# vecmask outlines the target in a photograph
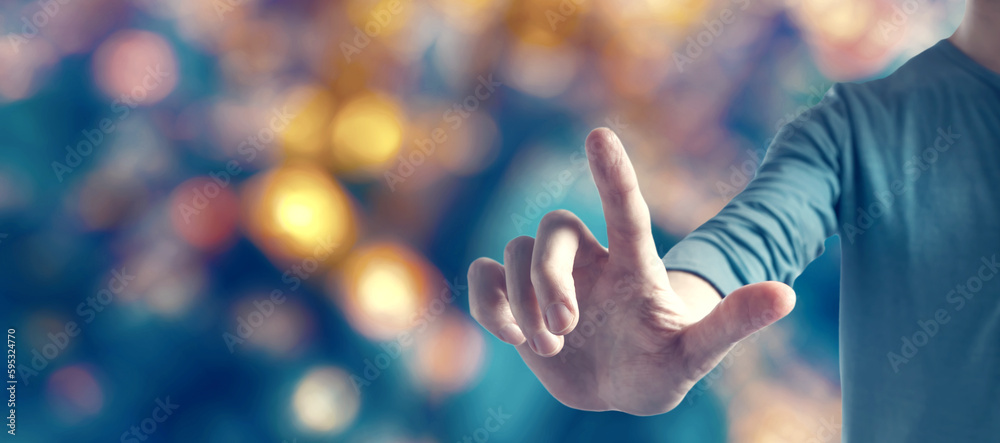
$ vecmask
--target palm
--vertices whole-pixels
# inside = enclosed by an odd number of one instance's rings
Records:
[[[565,210],[548,213],[540,224],[537,238],[519,237],[509,242],[504,255],[505,266],[488,259],[478,259],[470,268],[470,305],[477,320],[502,340],[515,345],[526,364],[553,396],[569,407],[587,410],[618,410],[641,415],[664,413],[677,405],[692,386],[722,359],[735,342],[789,312],[788,293],[780,284],[764,283],[741,288],[707,314],[690,309],[673,289],[653,243],[648,209],[640,194],[634,172],[623,149],[610,131],[596,130],[587,140],[588,155],[601,196],[608,225],[609,250],[602,247],[579,218]]]
[[[605,259],[600,263],[579,269],[574,273],[581,315],[580,322],[574,330],[565,336],[563,349],[554,357],[541,357],[524,344],[518,346],[518,351],[528,366],[553,396],[570,407],[588,410],[628,409],[629,403],[646,403],[676,396],[676,392],[657,392],[656,387],[672,384],[651,385],[647,380],[663,378],[674,372],[669,366],[678,360],[666,358],[674,353],[678,342],[678,327],[684,323],[684,306],[671,306],[669,288],[664,275],[646,275],[624,269]],[[652,309],[660,310],[660,315],[648,315]],[[624,294],[616,293],[615,286],[626,290]]]

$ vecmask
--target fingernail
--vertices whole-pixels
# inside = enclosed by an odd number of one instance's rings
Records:
[[[556,337],[543,332],[538,334],[531,340],[530,345],[531,349],[537,354],[543,356],[549,356],[555,353],[560,344]]]
[[[499,337],[504,342],[514,345],[518,345],[524,342],[525,339],[523,334],[517,326],[513,324],[507,324],[498,331]]]
[[[555,334],[560,334],[566,331],[571,325],[573,321],[573,315],[567,306],[562,303],[554,303],[547,308],[545,316],[545,322],[548,329]]]

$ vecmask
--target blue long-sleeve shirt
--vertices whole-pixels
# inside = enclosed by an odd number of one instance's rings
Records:
[[[790,283],[823,249],[824,239],[839,233],[842,249],[840,329],[844,440],[850,442],[979,442],[1000,440],[1000,210],[1000,77],[944,40],[915,57],[884,79],[858,84],[838,84],[813,108],[780,130],[752,182],[717,215],[671,249],[663,260],[668,268],[701,275],[724,295],[749,283],[774,280]]]

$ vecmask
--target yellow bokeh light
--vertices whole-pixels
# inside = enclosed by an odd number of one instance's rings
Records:
[[[353,327],[363,334],[373,339],[382,340],[395,338],[397,334],[414,326],[414,320],[418,314],[428,303],[430,288],[428,275],[430,267],[422,257],[404,247],[387,243],[381,243],[356,250],[346,259],[338,286],[343,292],[338,300]]]
[[[549,47],[562,45],[572,36],[577,33],[583,18],[589,8],[589,1],[541,0],[513,0],[510,5],[504,17],[505,24],[511,33],[524,43]]]
[[[336,433],[342,431],[352,422],[358,413],[360,400],[346,373],[341,369],[334,367],[325,367],[311,370],[299,383],[294,393],[292,406],[296,416],[301,424],[309,430],[327,433]]]
[[[851,42],[863,37],[871,25],[875,7],[871,2],[856,0],[841,1],[821,0],[805,0],[801,6],[801,11],[805,18],[806,27],[814,30],[833,42]]]
[[[680,30],[682,35],[689,32],[688,27],[702,25],[702,21],[717,8],[723,8],[718,3],[712,0],[678,0],[674,1],[648,0],[631,1],[623,2],[619,0],[598,0],[596,3],[598,16],[618,32],[631,32],[637,25],[643,32],[647,32],[649,27],[654,24],[666,28],[664,31]],[[727,6],[739,8],[741,3],[735,2]],[[652,44],[656,42],[646,42]]]
[[[382,38],[395,35],[405,28],[417,6],[411,0],[349,0],[344,4],[347,16],[353,25],[372,39]]]
[[[412,312],[415,308],[414,304],[415,300],[410,294],[411,288],[415,287],[416,283],[411,275],[404,266],[399,263],[383,259],[377,258],[369,266],[362,270],[362,274],[359,278],[358,293],[362,309],[378,317],[397,317],[399,313]],[[398,321],[406,319],[394,319]]]
[[[367,94],[346,103],[334,117],[331,136],[334,166],[339,170],[352,171],[374,171],[396,156],[402,144],[403,132],[403,117],[399,106],[389,98],[373,94]]]
[[[352,205],[345,191],[324,172],[313,167],[300,165],[282,167],[268,173],[253,182],[248,188],[251,212],[249,229],[252,237],[267,251],[277,255],[281,258],[314,257],[321,255],[333,244],[334,249],[331,258],[335,258],[351,246],[356,235],[356,225]]]
[[[676,26],[690,26],[698,23],[709,13],[711,7],[717,7],[716,2],[708,0],[686,0],[676,1],[646,0],[638,3],[649,12],[647,16],[654,19],[663,25]],[[741,7],[741,3],[735,1],[733,6]]]
[[[279,202],[278,214],[279,224],[288,231],[294,232],[306,229],[310,226],[313,220],[314,211],[306,200],[305,202],[302,194],[297,195],[292,195]]]
[[[280,134],[282,146],[285,152],[292,155],[302,155],[312,157],[317,157],[328,148],[329,139],[328,134],[330,122],[333,116],[335,100],[332,94],[328,91],[313,87],[304,87],[291,92],[288,107],[293,110],[294,117]]]

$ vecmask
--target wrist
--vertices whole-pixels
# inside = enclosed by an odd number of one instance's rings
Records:
[[[671,288],[683,301],[688,308],[696,318],[702,318],[712,311],[718,303],[722,300],[722,296],[714,286],[698,275],[683,271],[672,270],[668,270],[667,273]]]

